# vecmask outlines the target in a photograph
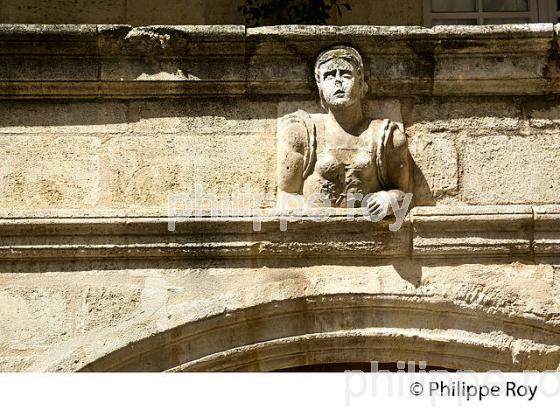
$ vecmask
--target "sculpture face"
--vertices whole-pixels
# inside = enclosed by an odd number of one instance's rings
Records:
[[[361,86],[356,68],[347,60],[342,58],[335,58],[326,62],[319,67],[319,80],[318,87],[320,88],[326,108],[339,109],[349,107],[360,102],[361,96]]]

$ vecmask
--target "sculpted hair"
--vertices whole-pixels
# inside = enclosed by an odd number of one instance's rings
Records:
[[[321,105],[325,110],[326,109],[323,95],[321,87],[320,66],[329,61],[338,58],[340,58],[350,62],[355,69],[358,75],[358,80],[361,90],[361,98],[365,97],[368,91],[368,84],[365,82],[363,61],[361,56],[357,50],[349,46],[337,45],[322,51],[317,57],[314,69],[315,80],[318,87]]]

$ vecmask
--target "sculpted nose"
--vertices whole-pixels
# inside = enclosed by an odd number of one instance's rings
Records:
[[[337,72],[335,79],[335,83],[337,84],[341,84],[342,83],[342,79],[339,72]]]

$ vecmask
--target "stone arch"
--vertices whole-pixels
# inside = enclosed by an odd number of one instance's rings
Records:
[[[422,361],[431,366],[453,369],[482,371],[491,370],[511,371],[557,369],[560,362],[560,353],[557,347],[560,336],[558,330],[542,321],[523,317],[510,317],[497,313],[493,314],[481,309],[468,309],[440,299],[420,298],[408,299],[388,295],[354,294],[331,294],[274,301],[219,314],[154,333],[111,352],[83,366],[80,371],[270,371],[309,365],[334,363],[371,362]]]

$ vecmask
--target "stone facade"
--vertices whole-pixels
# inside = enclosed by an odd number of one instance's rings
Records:
[[[493,27],[270,27],[246,29],[242,26],[165,26],[133,28],[121,25],[42,26],[18,25],[0,26],[0,220],[0,370],[8,371],[149,370],[273,370],[311,364],[411,360],[454,369],[539,370],[560,368],[560,120],[557,26],[542,24]],[[391,219],[374,224],[359,215],[351,220],[338,210],[319,222],[308,214],[280,230],[281,216],[275,212],[277,119],[298,109],[321,112],[313,78],[313,64],[320,51],[336,44],[352,45],[362,54],[369,91],[364,106],[369,118],[387,118],[404,125],[414,165],[414,207],[398,232],[390,232]],[[200,204],[204,215],[180,220],[172,233],[168,228],[169,194],[179,193],[196,197],[196,184],[215,194],[230,194],[241,184],[271,196],[251,210],[268,218],[256,232],[250,215],[240,218],[209,215],[209,200]],[[233,201],[231,197],[218,197],[218,205]]]

